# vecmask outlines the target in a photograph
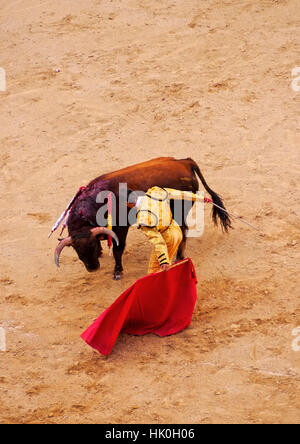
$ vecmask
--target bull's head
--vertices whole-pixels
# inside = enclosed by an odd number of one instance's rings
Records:
[[[106,228],[101,227],[97,227],[88,231],[70,236],[65,239],[61,240],[55,251],[55,262],[58,268],[60,266],[59,261],[62,250],[66,247],[72,246],[77,253],[79,258],[84,264],[88,272],[92,272],[97,271],[100,267],[99,258],[101,254],[101,249],[100,240],[101,236],[107,235],[112,237],[119,246],[119,240],[116,234],[112,231]]]

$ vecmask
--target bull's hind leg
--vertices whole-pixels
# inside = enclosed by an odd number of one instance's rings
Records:
[[[183,206],[181,214],[181,219],[179,223],[181,227],[183,235],[183,239],[180,245],[179,246],[177,254],[177,261],[182,260],[185,258],[185,254],[187,237],[186,233],[188,229],[187,220],[189,213],[191,210],[194,204],[194,202],[184,201]]]
[[[177,255],[177,261],[183,260],[185,258],[186,240],[186,234],[187,226],[184,224],[181,228],[183,235],[183,239],[178,248]]]

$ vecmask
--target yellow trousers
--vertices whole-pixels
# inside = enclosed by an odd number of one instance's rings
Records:
[[[166,243],[171,263],[177,253],[178,248],[183,239],[182,231],[179,225],[173,220],[169,228],[162,233],[163,238]],[[151,256],[149,265],[148,274],[154,273],[160,271],[160,264],[154,247]]]

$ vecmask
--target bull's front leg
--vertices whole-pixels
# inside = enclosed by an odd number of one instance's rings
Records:
[[[126,240],[128,232],[128,228],[123,227],[123,229],[117,232],[116,230],[116,233],[119,239],[119,243],[118,247],[114,241],[113,244],[113,253],[115,261],[115,267],[113,277],[114,280],[120,280],[122,276],[123,272],[122,258],[125,248],[126,244]]]

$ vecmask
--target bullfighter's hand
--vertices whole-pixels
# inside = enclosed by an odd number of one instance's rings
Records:
[[[170,264],[163,264],[161,267],[161,271],[165,272],[169,270],[170,268]]]

